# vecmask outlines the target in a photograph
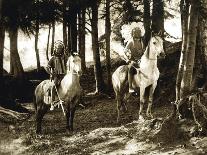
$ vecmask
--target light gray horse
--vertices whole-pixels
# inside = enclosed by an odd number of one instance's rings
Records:
[[[60,98],[66,106],[66,114],[67,126],[66,126],[69,131],[73,131],[73,122],[76,106],[80,99],[82,91],[82,89],[79,82],[79,77],[82,73],[81,66],[81,60],[79,56],[77,55],[72,55],[68,58],[67,65],[67,73],[62,80],[59,87],[58,86],[57,91],[58,93]],[[51,85],[51,81],[49,80],[44,80],[36,87],[35,91],[35,95],[34,102],[36,114],[36,133],[41,133],[41,125],[43,117],[46,113],[50,107],[50,103],[46,103],[44,99],[44,98],[47,93],[47,92]],[[58,97],[56,94],[56,99],[58,99]]]
[[[151,117],[152,117],[151,110],[153,99],[153,94],[155,89],[157,85],[157,81],[159,77],[159,71],[157,65],[157,60],[158,56],[163,55],[165,54],[163,48],[163,42],[162,38],[158,36],[153,36],[150,40],[148,45],[142,57],[141,56],[140,68],[136,69],[136,74],[134,74],[132,85],[137,92],[139,87],[140,89],[140,103],[139,116],[140,116],[143,110],[143,105],[145,101],[148,101],[148,106],[146,114]],[[120,115],[120,111],[121,107],[125,112],[127,110],[126,106],[124,102],[124,98],[125,96],[129,96],[128,93],[128,80],[127,76],[128,72],[128,68],[127,64],[122,66],[118,67],[116,71],[113,73],[112,78],[112,82],[116,97],[117,105],[117,111],[118,113],[117,120],[118,123]],[[148,86],[149,88],[149,92],[148,96],[146,96],[145,91]]]

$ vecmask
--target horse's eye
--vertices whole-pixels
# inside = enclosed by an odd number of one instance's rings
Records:
[[[153,44],[156,44],[156,42],[153,42]]]

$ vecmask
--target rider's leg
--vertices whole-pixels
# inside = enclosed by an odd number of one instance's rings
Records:
[[[133,93],[134,91],[133,87],[132,86],[132,82],[133,78],[132,71],[133,69],[132,64],[127,65],[129,66],[128,75],[129,89],[129,93]]]

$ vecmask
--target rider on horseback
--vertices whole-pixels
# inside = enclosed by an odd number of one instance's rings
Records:
[[[129,93],[133,93],[134,91],[133,86],[132,88],[132,84],[133,76],[135,71],[134,66],[137,67],[139,67],[140,59],[144,52],[142,40],[141,36],[141,32],[140,28],[136,27],[133,30],[132,28],[131,36],[132,34],[132,39],[128,41],[128,42],[125,48],[125,53],[124,57],[126,61],[128,64],[128,69],[129,67],[128,73],[129,91]]]
[[[56,90],[58,89],[56,89],[60,84],[61,80],[62,80],[66,73],[66,61],[67,63],[65,52],[65,48],[63,42],[58,40],[58,41],[55,42],[54,47],[54,53],[52,55],[51,59],[50,59],[46,68],[46,70],[50,75],[50,79],[54,81],[54,84],[51,89],[51,100],[52,98],[51,104],[51,108],[49,109],[53,110],[54,109],[55,95],[57,93]]]

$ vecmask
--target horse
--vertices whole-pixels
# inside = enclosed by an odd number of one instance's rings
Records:
[[[69,131],[73,131],[73,121],[76,108],[76,105],[79,103],[82,92],[82,89],[80,85],[79,78],[80,77],[82,73],[81,64],[81,58],[77,55],[70,55],[72,56],[68,57],[67,64],[67,72],[60,83],[59,87],[56,89],[57,93],[55,97],[57,99],[61,99],[61,100],[66,107],[66,127]],[[41,128],[42,120],[44,116],[47,112],[51,105],[50,103],[46,103],[44,99],[45,95],[51,87],[51,82],[49,79],[43,81],[37,86],[35,90],[34,101],[35,110],[36,118],[36,132],[37,134],[41,133]]]
[[[157,65],[157,60],[159,56],[165,56],[165,53],[163,47],[163,42],[162,38],[157,35],[156,36],[152,36],[144,53],[141,58],[140,64],[140,68],[134,68],[135,71],[133,79],[132,86],[137,93],[138,91],[138,87],[140,91],[140,100],[139,117],[139,119],[141,115],[143,110],[143,105],[148,99],[148,107],[146,113],[147,116],[152,117],[151,110],[153,99],[153,95],[155,88],[156,88],[158,79],[160,74]],[[120,114],[120,109],[122,108],[125,113],[127,109],[125,102],[123,101],[131,95],[128,92],[129,85],[128,84],[128,67],[127,65],[123,65],[118,67],[112,75],[112,83],[115,94],[117,105],[117,111],[118,115],[117,118],[117,122],[119,122]],[[146,88],[149,88],[149,92],[147,94],[146,92]]]

